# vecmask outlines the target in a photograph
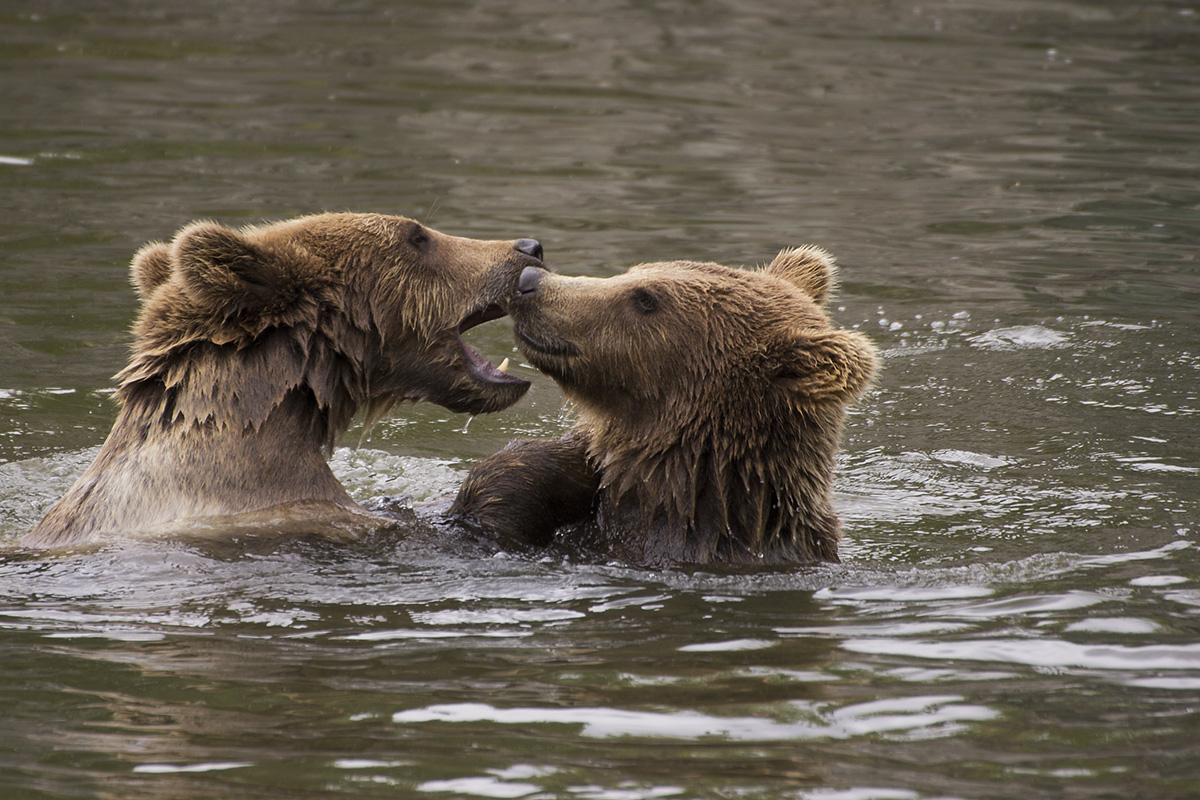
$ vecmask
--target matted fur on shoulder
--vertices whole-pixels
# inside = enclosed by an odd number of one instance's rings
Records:
[[[532,364],[554,379],[579,415],[576,425],[563,438],[521,443],[519,459],[505,449],[473,468],[450,513],[506,538],[533,529],[545,540],[544,519],[565,520],[559,538],[594,554],[649,566],[720,563],[789,564],[838,560],[839,522],[830,498],[835,464],[846,409],[867,391],[877,367],[875,346],[859,333],[836,328],[824,307],[836,284],[833,259],[819,247],[785,248],[769,265],[755,271],[688,261],[641,264],[607,279],[528,273],[511,308],[519,347]],[[582,499],[553,490],[566,482],[596,489]],[[530,506],[529,496],[553,498],[553,517]]]
[[[322,214],[236,230],[206,220],[183,227],[170,243],[153,242],[140,249],[132,262],[131,279],[142,301],[129,363],[117,376],[120,413],[96,460],[23,542],[31,547],[71,545],[109,535],[196,526],[197,519],[233,520],[240,514],[275,509],[260,520],[314,514],[328,520],[366,517],[329,470],[325,459],[358,411],[366,409],[368,424],[399,402],[429,400],[457,412],[484,413],[509,406],[523,394],[529,383],[499,370],[464,344],[459,334],[468,327],[503,315],[522,269],[540,265],[541,247],[534,239],[487,241],[448,236],[407,218],[372,214]]]

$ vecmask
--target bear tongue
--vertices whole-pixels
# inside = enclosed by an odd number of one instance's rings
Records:
[[[500,318],[507,315],[503,308],[495,303],[467,315],[458,325],[459,343],[468,364],[469,370],[479,379],[493,383],[528,383],[522,379],[508,373],[510,360],[506,357],[497,368],[486,358],[461,340],[461,336],[464,332],[485,322]]]
[[[508,373],[510,359],[506,357],[497,368],[488,359],[472,348],[464,343],[461,343],[463,353],[468,363],[468,370],[479,379],[492,383],[526,383],[523,379]]]

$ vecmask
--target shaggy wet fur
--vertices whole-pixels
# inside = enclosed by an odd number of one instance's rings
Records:
[[[119,417],[95,461],[23,542],[30,546],[60,546],[99,541],[111,535],[185,527],[190,520],[254,513],[263,518],[286,518],[295,513],[324,522],[330,536],[352,537],[372,524],[330,472],[325,457],[361,408],[372,422],[398,402],[428,400],[456,411],[479,413],[506,408],[522,396],[529,384],[497,371],[460,341],[461,328],[502,314],[523,267],[540,266],[540,249],[533,240],[483,241],[446,236],[405,218],[368,214],[325,214],[236,231],[205,221],[183,228],[170,244],[153,243],[139,250],[132,265],[133,282],[143,302],[129,364],[118,376]]]
[[[866,390],[877,366],[874,346],[861,334],[835,329],[822,308],[834,285],[833,261],[817,247],[784,251],[765,270],[740,270],[708,263],[674,262],[641,265],[610,279],[571,278],[527,271],[511,310],[519,344],[529,361],[557,381],[579,414],[575,428],[559,440],[521,440],[474,467],[450,512],[455,517],[509,539],[523,535],[544,541],[549,527],[568,528],[562,537],[594,554],[646,565],[693,563],[791,563],[838,560],[839,524],[829,496],[846,407]],[[595,486],[594,491],[561,494],[561,486]],[[535,499],[548,493],[553,502],[540,504]]]

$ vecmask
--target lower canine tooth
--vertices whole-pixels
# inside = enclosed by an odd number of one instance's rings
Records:
[[[509,367],[510,359],[506,357],[499,365],[497,368],[500,372],[506,373]]]

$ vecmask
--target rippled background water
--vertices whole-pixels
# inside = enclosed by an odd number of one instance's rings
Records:
[[[1200,570],[1197,552],[1200,170],[1200,10],[1189,1],[533,0],[526,2],[72,2],[6,3],[0,14],[0,532],[0,779],[11,798],[397,797],[914,799],[1200,797]],[[689,258],[755,265],[789,244],[816,242],[838,254],[844,281],[835,316],[877,339],[887,364],[879,384],[851,420],[837,490],[846,526],[845,564],[796,572],[646,571],[608,565],[474,558],[419,537],[391,536],[354,548],[295,545],[264,553],[208,552],[173,544],[131,544],[49,559],[10,548],[91,459],[113,420],[111,376],[123,365],[135,303],[126,268],[135,248],[204,216],[239,225],[326,209],[401,212],[458,235],[541,238],[556,270],[605,276],[643,259]],[[386,492],[436,498],[453,491],[469,463],[518,434],[553,435],[567,425],[554,384],[521,367],[536,383],[528,398],[507,413],[470,420],[418,405],[378,428],[362,448],[338,450],[334,471],[362,498]],[[514,352],[505,322],[471,334],[495,360]]]

